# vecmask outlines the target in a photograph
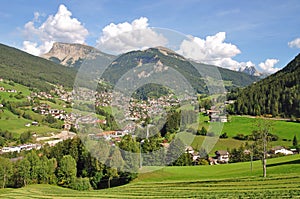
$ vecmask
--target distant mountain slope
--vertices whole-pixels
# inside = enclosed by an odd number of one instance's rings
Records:
[[[106,80],[113,84],[114,84],[121,78],[123,74],[142,65],[149,64],[156,65],[156,67],[170,67],[176,70],[188,80],[195,90],[199,93],[208,93],[208,89],[204,79],[206,76],[213,77],[215,72],[219,71],[221,75],[223,80],[230,81],[232,82],[232,86],[236,86],[240,87],[246,86],[256,81],[259,81],[257,77],[252,76],[239,72],[233,71],[218,67],[214,66],[191,62],[186,59],[182,56],[166,48],[159,47],[157,48],[152,48],[142,51],[134,51],[126,53],[121,55],[110,64],[105,72],[103,76]],[[197,70],[197,68],[201,70]]]
[[[47,54],[42,55],[42,57],[65,66],[76,67],[76,68],[80,67],[85,60],[90,59],[96,59],[96,57],[103,57],[111,59],[112,59],[116,58],[112,55],[110,55],[103,53],[97,49],[93,47],[81,44],[76,44],[66,43],[56,42]]]
[[[300,53],[288,65],[281,70],[274,74],[256,83],[249,86],[241,91],[238,95],[237,100],[234,106],[234,111],[238,114],[260,115],[267,114],[271,114],[274,116],[290,117],[292,116],[296,117],[300,117]]]
[[[68,68],[39,57],[34,56],[17,49],[1,44],[0,45],[0,77],[5,79],[9,79],[32,88],[37,88],[43,90],[47,90],[52,88],[51,84],[47,84],[46,82],[54,84],[60,84],[67,87],[71,88],[73,86],[73,82],[75,78],[76,72],[74,69]]]

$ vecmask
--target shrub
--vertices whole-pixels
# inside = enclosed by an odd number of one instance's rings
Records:
[[[92,188],[90,182],[88,178],[83,178],[79,177],[81,178],[77,178],[70,184],[70,188],[76,190],[80,191],[91,190]]]
[[[232,138],[235,138],[233,139],[242,140],[247,140],[248,138],[248,136],[246,136],[243,134],[238,134]]]
[[[226,132],[222,134],[221,133],[220,138],[224,139],[228,138],[228,136]]]

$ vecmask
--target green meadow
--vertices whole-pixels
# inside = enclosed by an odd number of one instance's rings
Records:
[[[137,179],[127,185],[103,190],[85,191],[76,191],[56,186],[46,185],[30,185],[26,187],[18,189],[0,189],[0,198],[28,199],[35,198],[53,198],[57,199],[64,198],[131,198],[300,198],[300,155],[294,155],[278,158],[268,159],[268,175],[265,179],[261,177],[262,170],[260,161],[253,162],[253,171],[251,171],[249,162],[222,165],[206,166],[176,167],[167,167],[148,173],[141,173]],[[145,166],[144,170],[151,169]]]

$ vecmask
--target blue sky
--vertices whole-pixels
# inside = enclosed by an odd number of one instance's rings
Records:
[[[218,65],[228,68],[242,67],[246,65],[254,65],[264,71],[273,72],[284,66],[296,56],[300,51],[300,30],[300,2],[296,0],[255,0],[251,1],[242,0],[238,1],[234,0],[191,0],[183,1],[165,0],[157,1],[139,0],[135,1],[89,0],[85,1],[73,0],[60,1],[56,0],[47,1],[33,0],[15,0],[11,1],[2,1],[0,11],[0,43],[16,47],[34,54],[44,53],[54,41],[85,43],[92,46],[111,45],[114,37],[119,37],[122,33],[137,24],[138,28],[143,28],[147,29],[151,27],[164,28],[180,32],[187,35],[191,35],[193,41],[202,46],[202,50],[208,50],[196,56],[191,49],[196,49],[197,45],[186,43],[185,48],[180,51],[186,56],[201,62]],[[59,20],[61,24],[55,24],[59,27],[50,27],[58,16],[62,15],[66,12],[69,19],[65,19],[65,26],[63,19]],[[64,33],[58,34],[62,29],[70,32]],[[119,52],[123,52],[131,48],[128,46]],[[114,27],[107,26],[114,22]],[[62,4],[61,12],[57,12]],[[146,34],[152,34],[150,30]]]

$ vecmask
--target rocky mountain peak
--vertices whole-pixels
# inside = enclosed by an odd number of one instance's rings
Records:
[[[258,69],[255,68],[255,66],[247,66],[244,68],[240,68],[239,71],[247,74],[253,76],[261,76],[262,74],[256,70]]]
[[[49,52],[41,56],[44,58],[61,64],[67,66],[72,66],[76,65],[76,63],[80,62],[85,59],[94,59],[96,55],[101,54],[101,52],[95,48],[86,45],[80,44],[75,44],[65,43],[55,42]]]

